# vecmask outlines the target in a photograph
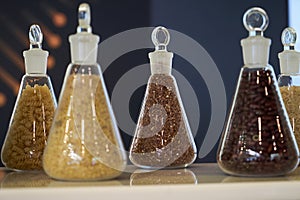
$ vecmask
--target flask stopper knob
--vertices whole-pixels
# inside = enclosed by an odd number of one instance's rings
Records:
[[[37,48],[41,49],[42,47],[43,35],[40,28],[37,24],[32,24],[34,25],[31,25],[29,32],[30,48],[31,49],[33,48]]]
[[[295,29],[291,27],[288,27],[284,29],[281,36],[281,41],[284,47],[284,50],[294,50],[295,45],[297,37],[297,34]]]
[[[82,32],[86,32],[91,33],[92,29],[90,25],[91,19],[91,13],[89,4],[85,3],[81,3],[78,9],[78,24],[79,24],[77,28],[77,33]]]
[[[263,36],[263,33],[266,29],[267,28],[269,23],[269,19],[267,14],[263,9],[258,7],[253,7],[255,8],[248,9],[245,13],[243,17],[243,22],[244,26],[249,32],[249,36],[256,36],[258,35]]]
[[[168,31],[165,27],[161,26],[159,26],[155,28],[152,33],[152,41],[155,46],[155,48],[156,50],[167,51],[167,46],[169,43],[170,39],[170,35]]]

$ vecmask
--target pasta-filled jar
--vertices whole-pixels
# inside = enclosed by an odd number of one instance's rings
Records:
[[[60,96],[57,110],[54,117],[53,124],[50,131],[47,148],[45,149],[43,163],[45,171],[49,176],[56,179],[77,181],[84,180],[99,180],[110,179],[119,176],[126,166],[126,156],[112,108],[110,103],[100,67],[97,63],[97,45],[100,37],[91,33],[90,18],[90,9],[88,4],[83,3],[79,7],[78,13],[79,23],[76,34],[70,36],[71,52],[72,63],[68,66]]]
[[[290,121],[296,140],[299,150],[300,144],[300,53],[294,49],[296,41],[296,33],[295,29],[289,27],[283,30],[281,39],[283,44],[284,48],[283,52],[279,53],[278,56],[280,61],[280,65],[281,73],[279,76],[278,82],[281,94],[287,111],[289,116]]]
[[[41,45],[43,37],[42,33],[38,25],[32,25],[29,30],[30,48],[29,50],[23,52],[25,63],[25,68],[26,74],[23,76],[14,109],[11,118],[6,137],[2,150],[1,158],[4,165],[8,168],[16,170],[42,170],[42,158],[44,149],[46,145],[56,106],[56,100],[50,78],[46,73],[48,52],[41,49]]]

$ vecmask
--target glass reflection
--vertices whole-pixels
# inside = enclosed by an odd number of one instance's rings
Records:
[[[197,184],[197,179],[195,175],[191,170],[187,169],[178,169],[158,170],[156,171],[139,169],[135,170],[133,174],[131,174],[130,179],[130,184],[131,186],[136,185],[148,185],[167,184]]]
[[[12,188],[31,187],[44,187],[49,185],[51,181],[51,177],[50,179],[43,171],[35,171],[31,172],[27,171],[20,171],[16,172],[11,172],[6,174],[1,183],[1,188]]]

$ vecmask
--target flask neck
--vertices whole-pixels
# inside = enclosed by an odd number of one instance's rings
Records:
[[[280,74],[278,79],[278,83],[280,87],[285,86],[300,86],[300,74]]]
[[[26,51],[23,52],[24,59],[25,63],[25,70],[26,74],[46,74],[47,66],[47,59],[49,54],[48,51],[45,51],[41,49],[35,48],[37,49],[30,49]]]
[[[171,74],[172,67],[172,63],[173,53],[165,51],[160,51],[159,50],[149,53],[150,64],[151,70],[151,74]]]
[[[300,53],[294,50],[284,50],[284,51],[278,54],[278,56],[280,63],[280,69],[282,74],[288,74],[295,75],[300,74]]]
[[[86,32],[80,32],[69,36],[70,47],[71,51],[71,62],[75,64],[89,64],[87,65],[96,64],[97,62],[97,58],[98,48],[99,36]]]
[[[271,40],[262,36],[258,35],[254,36],[250,36],[247,38],[241,40],[241,45],[243,50],[243,54],[244,64],[247,65],[260,65],[265,66],[268,64],[269,56],[269,48],[271,44]]]

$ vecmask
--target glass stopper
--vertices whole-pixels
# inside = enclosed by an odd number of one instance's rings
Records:
[[[294,47],[296,42],[297,36],[296,31],[295,29],[291,27],[288,27],[284,29],[281,36],[281,40],[284,47],[284,50],[294,50]]]
[[[29,32],[30,48],[30,49],[35,48],[41,48],[42,46],[43,35],[39,26],[35,24],[34,24],[32,25],[31,26]]]
[[[81,3],[78,9],[78,20],[79,26],[77,28],[77,32],[91,32],[91,28],[90,24],[91,20],[91,13],[89,4],[85,3]]]
[[[167,51],[167,45],[168,45],[170,40],[170,36],[168,31],[165,27],[159,26],[155,28],[152,33],[152,41],[155,46],[156,51],[157,50],[160,50]]]
[[[268,16],[266,12],[262,9],[257,7],[255,7],[246,11],[243,17],[243,22],[244,26],[249,32],[249,36],[254,36],[259,35],[263,36],[263,31],[265,31],[268,26],[269,22]]]

